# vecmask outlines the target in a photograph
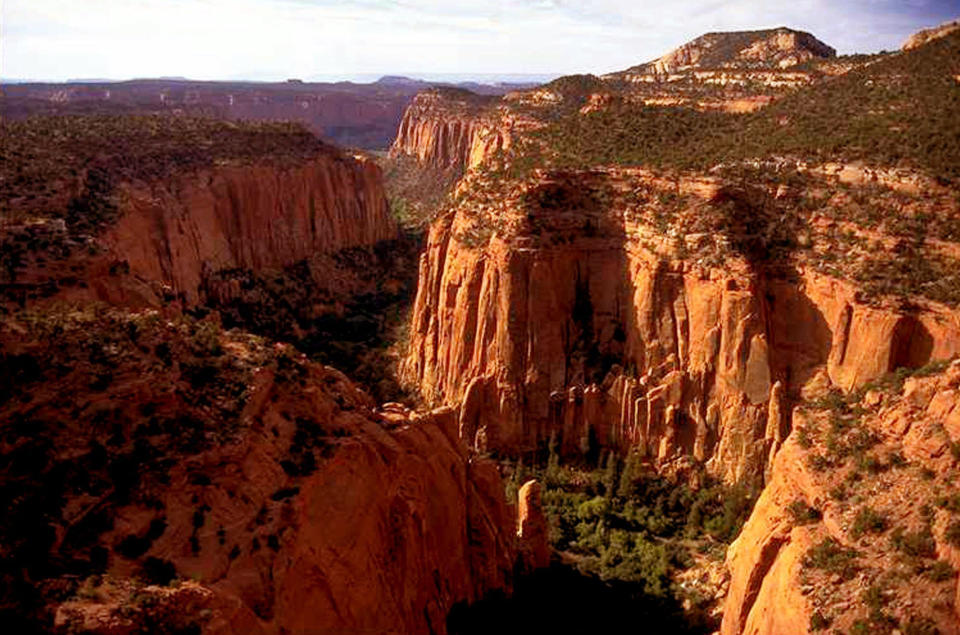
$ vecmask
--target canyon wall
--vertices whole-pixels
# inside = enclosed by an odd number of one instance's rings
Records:
[[[134,314],[74,309],[56,319],[61,330],[32,339],[35,327],[0,321],[5,354],[56,360],[61,349],[70,359],[70,373],[37,371],[16,387],[33,397],[30,405],[2,394],[0,420],[14,423],[28,416],[39,423],[28,430],[10,423],[4,447],[10,460],[0,467],[5,487],[19,491],[10,511],[20,520],[0,528],[20,555],[0,568],[5,584],[0,606],[7,610],[25,580],[30,594],[59,587],[50,599],[59,632],[149,632],[150,619],[167,628],[189,624],[207,633],[443,632],[452,605],[479,599],[492,590],[510,591],[516,567],[541,566],[547,536],[530,528],[541,515],[538,497],[523,498],[523,525],[506,499],[496,464],[470,453],[456,436],[456,411],[445,409],[421,414],[378,408],[369,396],[337,370],[310,362],[297,352],[244,334],[150,310]],[[100,353],[86,356],[83,343]],[[32,473],[21,466],[33,459]]]
[[[127,343],[99,346],[127,329],[102,329],[96,315],[81,334],[114,358],[106,370],[94,370],[72,358],[68,377],[47,378],[52,386],[22,388],[35,396],[33,414],[71,423],[45,441],[60,462],[87,461],[93,448],[131,444],[134,449],[115,461],[138,455],[146,474],[160,458],[162,487],[120,497],[108,490],[97,499],[70,484],[51,524],[58,536],[50,551],[58,561],[82,562],[80,579],[92,568],[103,573],[85,582],[95,590],[76,594],[56,609],[56,624],[61,630],[109,633],[146,631],[152,620],[175,625],[186,618],[209,633],[446,632],[446,616],[455,604],[478,600],[492,590],[510,591],[515,570],[543,566],[547,533],[531,529],[531,519],[542,518],[538,498],[523,499],[526,533],[518,534],[515,510],[506,502],[496,464],[468,450],[458,437],[456,409],[420,414],[377,411],[374,401],[335,369],[312,364],[280,345],[272,347],[287,357],[271,366],[250,350],[242,334],[222,335],[214,313],[209,325],[179,326],[178,304],[163,306],[162,297],[190,305],[225,290],[209,288],[210,274],[237,268],[262,273],[309,258],[397,238],[398,229],[386,202],[379,169],[371,162],[330,153],[305,161],[222,165],[152,182],[122,185],[116,190],[117,218],[63,262],[48,263],[52,270],[79,268],[80,275],[52,299],[105,301],[124,314],[136,346],[117,354]],[[194,328],[204,331],[180,350],[167,341],[149,344],[139,317],[149,315],[151,323],[179,327],[174,342]],[[87,409],[65,416],[54,394],[116,414],[113,436],[107,440]],[[148,587],[135,582],[154,567],[193,582]],[[28,342],[23,327],[0,324],[5,354]],[[72,539],[93,507],[97,519],[110,518],[92,530],[81,550]],[[230,382],[222,375],[237,364],[253,367],[250,381]],[[12,421],[23,415],[16,400],[0,403],[0,420]],[[42,351],[31,349],[41,375],[52,363]],[[247,405],[217,418],[218,409],[236,399]],[[51,305],[42,322],[68,323]],[[169,403],[185,390],[191,395],[174,407]],[[196,433],[198,422],[210,422],[212,431]],[[86,350],[84,343],[73,342],[69,355]],[[204,391],[229,390],[226,396]]]
[[[390,150],[391,157],[404,156],[414,157],[422,164],[435,169],[448,170],[461,174],[499,152],[509,150],[516,134],[514,128],[522,125],[509,116],[501,118],[494,110],[481,115],[480,111],[487,105],[492,104],[491,100],[468,94],[452,94],[448,91],[427,91],[417,95],[410,106],[405,112],[396,138]]]
[[[789,404],[799,398],[805,386],[838,386],[849,390],[901,366],[914,366],[960,354],[960,315],[941,306],[905,310],[862,303],[853,285],[807,270],[792,278],[769,274],[732,255],[725,267],[705,266],[668,253],[674,239],[614,211],[590,212],[574,203],[568,208],[533,210],[500,202],[498,229],[477,229],[479,212],[460,207],[434,223],[421,264],[419,290],[412,317],[408,354],[401,367],[402,378],[432,403],[461,404],[460,435],[476,448],[520,456],[558,436],[561,451],[569,456],[600,447],[638,450],[664,471],[683,470],[699,465],[727,481],[761,481],[789,430]],[[679,186],[715,198],[716,190],[693,182]]]
[[[379,168],[369,160],[341,156],[322,156],[302,164],[284,167],[269,165],[227,166],[184,175],[150,185],[124,187],[117,221],[100,240],[108,255],[96,259],[88,276],[91,290],[102,299],[120,303],[143,300],[150,294],[127,281],[119,282],[97,270],[122,265],[134,280],[161,284],[164,293],[193,303],[201,298],[206,277],[215,272],[232,269],[266,270],[283,267],[318,254],[329,254],[345,248],[371,245],[398,237],[396,221],[388,210]]]
[[[859,413],[797,411],[794,416],[795,429],[774,462],[773,474],[742,533],[729,549],[726,561],[732,577],[725,605],[721,632],[725,635],[803,632],[828,625],[846,633],[856,621],[898,623],[909,632],[960,633],[960,590],[955,573],[934,576],[931,571],[960,567],[960,549],[949,531],[956,531],[956,504],[949,502],[956,490],[953,478],[957,458],[949,449],[960,440],[960,363],[955,363],[939,376],[907,379],[902,392],[869,391],[857,405]],[[841,449],[863,431],[868,432],[866,449],[871,461],[848,460]],[[877,589],[872,607],[865,593],[870,587]]]

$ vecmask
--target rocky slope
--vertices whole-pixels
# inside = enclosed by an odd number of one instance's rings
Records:
[[[378,412],[370,398],[335,369],[312,364],[290,348],[270,347],[256,337],[221,331],[215,321],[197,322],[155,312],[128,314],[113,309],[34,314],[3,323],[4,373],[19,372],[5,378],[0,418],[4,423],[2,481],[7,514],[3,523],[4,614],[27,630],[47,622],[54,607],[57,628],[103,633],[136,632],[157,620],[164,627],[200,625],[204,632],[444,632],[446,615],[454,603],[476,599],[492,588],[509,588],[520,545],[494,464],[468,455],[456,438],[453,410],[414,416],[396,411]],[[527,530],[524,551],[543,551]],[[526,519],[537,515],[528,496],[523,503]]]
[[[380,261],[385,242],[397,236],[397,224],[388,211],[379,169],[369,161],[345,155],[296,126],[228,123],[184,118],[95,117],[30,120],[3,128],[3,298],[0,342],[0,498],[9,512],[0,526],[0,614],[20,632],[248,632],[444,632],[451,607],[511,589],[515,572],[542,566],[547,545],[534,488],[527,488],[520,519],[506,502],[496,466],[467,449],[456,436],[457,409],[416,414],[395,403],[379,410],[371,397],[334,368],[313,363],[291,347],[222,326],[215,305],[229,308],[231,318],[253,327],[310,314],[330,329],[329,304],[345,306],[373,287],[356,268]],[[271,297],[288,282],[310,288],[307,306],[291,307],[301,296]]]
[[[777,29],[758,31],[707,33],[687,43],[651,62],[634,67],[624,72],[635,75],[658,75],[665,76],[694,69],[785,69],[816,58],[830,58],[836,55],[836,50],[825,44],[809,33],[781,27]]]
[[[879,383],[849,397],[829,396],[794,413],[794,430],[776,458],[772,478],[759,499],[749,522],[726,556],[732,577],[724,611],[722,634],[801,632],[834,629],[846,632],[960,633],[960,591],[956,571],[960,564],[960,505],[956,485],[960,446],[960,363],[956,362],[938,375]]]
[[[954,20],[929,29],[922,30],[910,36],[902,46],[902,50],[907,51],[918,48],[936,39],[944,37],[960,29],[960,20]]]
[[[783,93],[816,82],[829,73],[817,69],[815,63],[834,59],[835,51],[808,33],[782,28],[768,31],[705,34],[653,62],[601,77],[589,75],[564,77],[534,89],[508,93],[499,99],[444,89],[420,93],[405,113],[390,156],[413,156],[422,164],[435,168],[452,169],[459,174],[509,150],[520,136],[572,111],[594,112],[621,103],[662,106],[683,105],[726,112],[751,112],[767,105]],[[842,74],[858,64],[839,65],[828,74]]]

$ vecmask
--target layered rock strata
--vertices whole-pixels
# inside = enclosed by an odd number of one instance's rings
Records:
[[[436,169],[460,174],[497,154],[510,149],[518,133],[529,128],[532,122],[497,109],[495,101],[462,91],[434,90],[418,94],[404,114],[397,136],[390,150],[390,157],[407,156],[414,157],[423,165]]]
[[[260,272],[279,269],[304,260],[331,255],[348,248],[369,247],[398,237],[397,224],[387,205],[380,169],[371,161],[328,151],[309,157],[283,161],[267,158],[180,171],[149,180],[121,180],[108,195],[113,217],[100,223],[95,234],[78,234],[60,218],[0,227],[6,247],[31,246],[12,257],[14,265],[0,289],[0,296],[5,302],[19,298],[20,305],[39,299],[78,301],[98,300],[120,305],[156,307],[175,299],[191,305],[206,298],[207,284],[217,273],[236,271]]]

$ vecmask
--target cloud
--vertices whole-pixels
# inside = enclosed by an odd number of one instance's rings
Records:
[[[127,0],[1,0],[0,74],[4,76],[61,79],[72,77],[131,77],[180,75],[203,79],[237,78],[274,79],[367,73],[540,73],[607,72],[648,60],[705,31],[762,28],[785,25],[808,30],[843,52],[870,51],[896,47],[912,31],[948,19],[957,11],[951,0],[761,0],[641,2],[634,0],[463,0]]]

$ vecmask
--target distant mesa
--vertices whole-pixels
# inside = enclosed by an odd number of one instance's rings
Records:
[[[960,19],[946,22],[936,27],[921,30],[910,36],[904,44],[901,50],[908,51],[917,48],[931,41],[944,37],[949,34],[960,29]]]
[[[620,74],[644,74],[663,75],[694,69],[783,70],[815,58],[830,58],[836,56],[836,50],[807,32],[781,27],[776,29],[751,31],[707,33],[648,63],[633,67]]]
[[[427,84],[421,80],[404,76],[387,75],[378,79],[375,83],[380,85],[401,86],[417,86]]]

